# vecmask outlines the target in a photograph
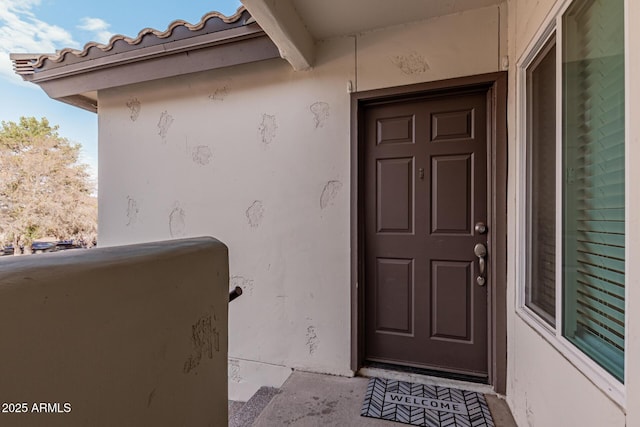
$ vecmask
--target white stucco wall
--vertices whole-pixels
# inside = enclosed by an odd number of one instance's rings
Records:
[[[247,399],[259,385],[280,385],[293,367],[349,375],[349,127],[347,82],[353,79],[353,48],[348,41],[341,41],[319,50],[322,66],[308,73],[295,73],[285,61],[276,60],[112,90],[100,94],[100,246],[185,236],[212,235],[229,245],[231,286],[242,286],[246,293],[230,305],[230,364],[231,398]],[[134,99],[141,108],[135,121],[126,104]],[[264,363],[259,368],[249,361]]]
[[[318,43],[316,67],[310,71],[295,73],[285,61],[275,60],[103,91],[99,93],[100,187],[100,246],[212,234],[229,245],[231,285],[243,286],[245,295],[230,305],[230,398],[245,399],[260,385],[280,385],[293,368],[350,376],[350,340],[350,138],[349,86],[360,91],[497,71],[501,69],[503,55],[509,54],[509,115],[508,254],[517,254],[516,191],[519,141],[518,134],[516,64],[557,1],[508,0],[508,6],[491,7]],[[515,255],[508,258],[508,371],[507,400],[520,426],[640,426],[640,365],[631,362],[640,358],[640,263],[631,262],[640,256],[640,198],[640,168],[629,167],[640,157],[640,120],[640,82],[630,77],[640,75],[640,26],[640,3],[627,0],[627,184],[627,310],[626,383],[623,402],[615,402],[602,384],[580,370],[516,313],[517,268]]]
[[[639,52],[640,29],[631,23],[640,21],[640,4],[627,0],[627,40],[632,42],[627,47],[627,167],[627,307],[626,384],[619,398],[606,383],[581,365],[579,357],[565,356],[550,343],[549,336],[536,331],[516,312],[517,302],[516,290],[519,285],[517,256],[511,256],[508,261],[508,370],[507,401],[519,426],[640,426],[640,370],[634,361],[640,359],[640,338],[638,328],[640,321],[640,295],[638,291],[640,268],[634,260],[640,256],[640,226],[638,219],[640,188],[635,184],[640,178],[640,171],[632,166],[639,157],[640,126],[637,119],[640,115],[640,85],[631,76],[640,74],[640,58]],[[518,99],[514,95],[518,90],[517,63],[553,8],[561,1],[543,0],[533,2],[526,0],[509,0],[508,5],[508,23],[510,68],[509,74],[509,158],[508,199],[508,254],[518,253],[517,236],[519,225],[516,221],[519,154],[524,142],[519,137]]]
[[[401,85],[500,71],[500,7],[488,7],[432,19],[416,24],[403,25],[366,33],[358,36],[358,74],[357,87],[359,91]],[[505,36],[502,44],[506,44]]]
[[[312,71],[294,72],[284,60],[274,60],[103,91],[99,93],[99,140],[100,178],[99,244],[103,246],[187,236],[213,235],[229,246],[231,285],[242,285],[246,294],[230,305],[230,398],[245,399],[260,385],[279,385],[293,368],[350,376],[350,98],[348,86],[362,90],[498,71],[501,51],[500,7],[490,7],[441,18],[317,43],[317,63]],[[474,28],[472,37],[466,37],[460,28]]]

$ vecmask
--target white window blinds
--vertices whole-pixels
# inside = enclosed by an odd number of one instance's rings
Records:
[[[591,0],[577,2],[564,14],[563,61],[563,201],[563,275],[564,335],[620,381],[624,380],[625,294],[625,169],[624,64],[623,0]]]

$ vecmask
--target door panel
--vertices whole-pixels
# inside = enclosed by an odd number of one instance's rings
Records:
[[[469,140],[473,138],[474,122],[474,115],[475,111],[471,108],[466,110],[434,113],[431,117],[432,123],[432,142],[440,141]]]
[[[413,330],[413,259],[393,259],[377,258],[376,279],[376,332],[412,334]]]
[[[487,165],[486,91],[370,106],[365,109],[364,195],[365,249],[365,359],[483,377],[487,377],[487,289],[477,284],[478,262],[473,250],[476,243],[487,243],[487,235],[480,235],[473,230],[477,221],[487,223]]]
[[[436,156],[432,157],[431,207],[432,211],[432,234],[471,234],[472,200],[473,195],[472,180],[473,173],[472,168],[473,163],[472,154],[464,154],[449,156]]]
[[[437,338],[470,342],[472,335],[471,320],[469,315],[471,306],[472,280],[471,276],[473,269],[472,264],[467,262],[432,261],[431,265],[432,275],[431,287],[432,291],[431,308],[432,327],[431,338]]]
[[[378,232],[394,232],[411,233],[413,229],[413,158],[400,158],[398,159],[381,159],[377,161],[377,192],[376,199]]]
[[[377,140],[378,144],[393,143],[413,143],[414,139],[413,116],[398,117],[392,117],[381,119],[377,121]]]

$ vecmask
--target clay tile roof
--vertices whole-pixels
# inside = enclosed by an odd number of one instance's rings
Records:
[[[54,54],[43,54],[36,57],[32,56],[29,60],[15,60],[18,55],[14,55],[14,69],[21,74],[31,74],[37,69],[56,67],[56,64],[81,61],[113,53],[118,53],[128,50],[133,50],[139,47],[167,42],[173,38],[182,39],[202,34],[219,31],[251,23],[251,16],[242,5],[232,16],[226,16],[218,12],[210,12],[204,15],[197,24],[191,24],[183,20],[176,20],[170,23],[165,31],[161,31],[151,28],[142,29],[134,39],[123,35],[114,35],[106,45],[95,42],[86,43],[82,50],[67,48],[58,51]]]
[[[194,25],[182,20],[175,20],[163,31],[148,28],[141,30],[135,38],[119,35],[112,36],[107,44],[89,42],[80,50],[67,48],[52,54],[28,53],[10,54],[15,72],[25,80],[40,86],[50,97],[93,112],[97,112],[97,91],[137,83],[265,60],[281,58],[278,48],[246,9],[242,6],[231,16],[227,17],[218,12],[207,13]]]
[[[10,57],[13,63],[13,68],[15,73],[22,76],[34,74],[34,65],[43,54],[11,54]]]

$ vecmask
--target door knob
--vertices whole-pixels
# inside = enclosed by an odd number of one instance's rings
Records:
[[[475,255],[478,257],[479,269],[479,274],[476,281],[479,286],[484,286],[486,281],[484,276],[486,264],[487,249],[485,245],[481,243],[475,244],[474,251]]]

